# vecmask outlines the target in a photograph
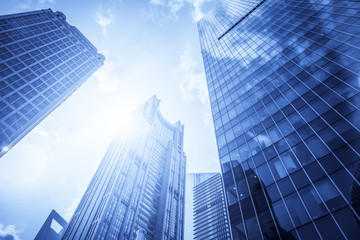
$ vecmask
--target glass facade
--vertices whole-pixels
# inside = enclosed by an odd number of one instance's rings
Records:
[[[73,216],[62,239],[165,239],[183,239],[184,223],[184,203],[185,181],[186,158],[183,151],[183,125],[179,122],[171,124],[165,120],[159,111],[159,100],[154,96],[143,105],[133,114],[132,123],[127,132],[121,132],[115,137],[89,185]]]
[[[222,180],[220,173],[213,173],[210,178],[208,173],[200,173],[194,175],[193,201],[194,200],[193,208],[194,212],[194,232],[193,239],[206,240],[210,239],[225,240],[230,240],[231,236],[228,217]]]
[[[104,55],[98,54],[95,47],[74,27],[69,25],[65,20],[65,15],[60,12],[54,12],[50,9],[23,13],[0,16],[0,145],[0,157],[14,145],[69,96],[104,63]]]
[[[34,240],[60,240],[62,235],[68,224],[55,210],[52,210],[39,231],[35,237]]]
[[[360,1],[336,0],[223,0],[208,15],[198,22],[199,33],[224,183],[232,232],[234,239],[358,239],[360,235],[360,186],[360,109]]]

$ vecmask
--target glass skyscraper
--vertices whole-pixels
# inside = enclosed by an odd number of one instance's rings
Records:
[[[214,173],[210,174],[204,173],[194,174],[193,202],[194,220],[194,232],[193,239],[206,240],[210,239],[225,240],[230,240],[231,236],[228,217],[222,180],[220,173]]]
[[[360,239],[360,160],[360,47],[360,2],[345,0],[222,0],[211,12],[198,22],[198,27],[223,178],[228,205],[233,239]]]
[[[159,110],[160,101],[154,96],[144,104],[133,114],[130,127],[127,132],[119,132],[111,144],[87,189],[74,214],[62,239],[165,239],[171,240],[183,239],[184,219],[184,202],[186,158],[183,151],[183,126],[179,121],[172,125],[162,116]]]
[[[54,12],[50,9],[0,16],[0,136],[0,157],[4,154],[50,113],[64,101],[86,80],[102,65],[105,59],[103,55],[97,53],[97,49],[74,27],[69,25],[65,20],[65,15],[60,12]]]
[[[68,223],[54,210],[52,210],[37,234],[34,239],[35,240],[60,240],[62,235],[63,235],[64,231],[68,225]]]

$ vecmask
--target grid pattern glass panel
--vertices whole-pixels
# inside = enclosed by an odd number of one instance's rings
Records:
[[[65,20],[65,16],[60,12],[54,12],[49,9],[10,15],[0,16],[0,144],[0,157],[33,128],[53,110],[58,106],[103,64],[104,58],[96,49],[76,28],[69,25]]]
[[[131,124],[127,134],[121,132],[114,139],[91,181],[64,234],[63,239],[169,239],[183,239],[184,223],[185,166],[186,158],[183,149],[183,127],[180,123],[170,124],[164,119],[158,109],[160,100],[153,96],[133,114]]]
[[[355,239],[360,235],[359,181],[360,171],[360,61],[360,1],[312,0],[292,0],[234,1],[220,1],[217,7],[198,23],[199,33],[213,117],[233,236],[237,239]]]

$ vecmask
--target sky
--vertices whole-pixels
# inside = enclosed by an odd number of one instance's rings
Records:
[[[0,159],[0,239],[7,235],[13,239],[32,240],[53,208],[68,221],[69,221],[89,182],[117,130],[125,126],[130,113],[155,94],[161,99],[160,109],[164,117],[171,122],[181,121],[185,126],[184,150],[187,156],[187,172],[210,172],[219,171],[219,165],[212,119],[198,37],[196,22],[215,4],[210,0],[46,0],[0,0],[0,15],[50,8],[54,11],[62,11],[70,24],[77,27],[94,45],[106,57],[105,64],[59,107]]]

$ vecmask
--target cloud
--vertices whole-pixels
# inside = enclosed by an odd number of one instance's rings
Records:
[[[120,67],[119,63],[112,62],[111,60],[107,60],[106,64],[99,69],[94,75],[97,80],[99,81],[98,86],[101,91],[106,92],[112,92],[116,90],[119,87],[120,83],[120,79],[118,74],[117,71]]]
[[[27,184],[32,184],[42,178],[46,172],[48,164],[48,150],[50,149],[48,145],[44,145],[40,146],[33,144],[17,144],[12,150],[7,153],[7,159],[14,159],[14,161],[6,161],[0,162],[0,181],[9,183],[14,184],[22,185]],[[14,171],[9,171],[10,168]]]
[[[67,209],[66,209],[64,214],[62,215],[65,220],[69,222],[75,211],[81,199],[81,197],[76,197],[78,198],[73,199],[71,203]]]
[[[42,137],[47,138],[49,137],[49,135],[48,131],[47,131],[40,125],[39,125],[32,130],[32,131]]]
[[[26,10],[31,8],[32,2],[32,0],[26,0],[23,2],[18,4],[18,6],[17,4],[15,8],[20,11]]]
[[[198,99],[204,104],[207,100],[207,90],[205,76],[204,71],[199,70],[197,62],[191,57],[188,49],[180,58],[180,62],[178,66],[177,73],[179,76],[179,89],[181,93],[183,99],[188,102],[192,102],[194,99]]]
[[[150,0],[150,4],[156,5],[160,5],[165,6],[166,4],[166,0]]]
[[[6,227],[4,227],[1,223],[0,226],[0,240],[20,240],[19,236],[17,234],[15,227],[15,225],[9,225]]]
[[[141,10],[140,8],[141,13],[147,18],[151,20],[152,22],[156,24],[160,27],[162,28],[164,19],[170,20],[169,19],[173,18],[173,16],[171,16],[171,14],[163,9],[152,8],[146,9],[142,8]]]
[[[205,112],[203,115],[203,117],[202,121],[205,126],[209,126],[211,122],[211,118],[209,112]]]
[[[177,12],[184,6],[184,1],[182,0],[170,0],[169,2],[168,0],[168,5],[167,5],[169,9],[172,14],[172,15],[176,16]]]
[[[77,184],[77,193],[78,193],[76,197],[72,200],[71,204],[66,208],[64,214],[62,215],[65,220],[69,222],[81,200],[81,199],[85,192],[86,188],[86,187],[80,184]]]
[[[272,142],[269,137],[263,134],[260,134],[255,136],[255,134],[250,131],[247,132],[247,133],[250,137],[254,137],[254,138],[259,144],[260,145],[264,145],[262,146],[268,147]]]
[[[194,21],[197,21],[201,19],[205,13],[204,12],[204,5],[213,1],[211,0],[150,0],[150,4],[164,8],[165,8],[170,12],[172,16],[177,17],[177,12],[182,8],[187,6],[191,8],[191,14],[193,18]]]
[[[56,2],[56,0],[24,0],[19,2],[22,2],[18,4],[15,7],[15,8],[17,11],[21,11],[28,10],[32,8],[42,8],[47,6],[51,4],[55,4]]]
[[[39,0],[39,4],[55,4],[56,2],[56,0]]]
[[[192,6],[193,7],[192,11],[192,15],[195,22],[199,21],[205,14],[205,13],[203,9],[204,4],[207,3],[211,2],[211,0],[187,0]]]
[[[107,29],[109,25],[113,22],[114,18],[111,8],[107,8],[106,11],[100,6],[96,13],[95,14],[95,22],[100,26],[102,30],[102,33],[105,37],[107,34]]]

